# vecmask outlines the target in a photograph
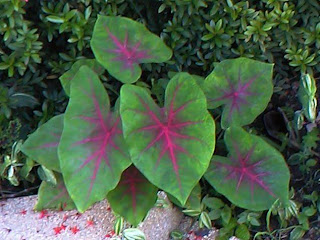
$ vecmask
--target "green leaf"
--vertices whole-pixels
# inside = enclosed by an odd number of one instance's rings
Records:
[[[211,229],[212,227],[211,219],[210,218],[207,212],[202,212],[200,215],[199,220],[206,228]]]
[[[87,66],[91,68],[96,74],[101,75],[104,71],[104,69],[96,60],[92,59],[82,59],[77,61],[72,65],[72,66],[70,70],[65,73],[59,78],[66,94],[69,96],[70,96],[70,85],[72,80],[82,65],[83,66]]]
[[[206,109],[206,98],[194,79],[189,75],[185,73],[180,73],[170,80],[165,93],[165,103],[163,108],[158,107],[144,88],[130,85],[124,85],[121,90],[120,99],[120,110],[122,119],[124,136],[127,141],[132,161],[137,168],[147,177],[150,182],[174,196],[184,205],[192,190],[198,182],[206,170],[213,152],[215,141],[214,137],[215,131],[215,127],[213,119]]]
[[[61,17],[53,15],[50,15],[46,17],[47,20],[53,23],[64,23],[65,19]]]
[[[117,218],[114,224],[114,231],[116,235],[120,235],[122,232],[124,227],[125,221],[124,223],[124,218],[122,217],[117,217]]]
[[[293,229],[290,234],[290,240],[298,240],[302,239],[302,238],[304,235],[306,231],[300,227],[297,227]]]
[[[250,238],[250,233],[246,225],[245,224],[241,224],[236,228],[235,235],[235,236],[242,240],[249,240]]]
[[[40,211],[44,209],[68,210],[76,209],[75,208],[75,206],[68,193],[65,187],[62,176],[61,174],[56,174],[57,183],[56,185],[52,185],[51,183],[43,181],[40,186],[39,190],[38,191],[38,198],[37,202],[35,206],[35,210]]]
[[[225,205],[221,212],[221,217],[224,222],[225,223],[229,223],[229,222],[231,218],[231,213],[232,215],[231,210],[231,208],[229,206]]]
[[[201,210],[201,187],[199,183],[194,187],[194,188],[191,193],[187,200],[186,204],[183,206],[176,198],[171,195],[167,193],[167,195],[170,201],[171,201],[178,206],[182,208],[186,208],[188,210],[194,210],[200,214]]]
[[[87,66],[82,66],[76,74],[71,83],[69,103],[65,112],[64,127],[59,146],[58,151],[61,169],[66,186],[79,211],[83,212],[94,203],[105,198],[107,194],[110,190],[114,189],[120,180],[121,174],[131,163],[126,144],[123,138],[122,133],[120,117],[117,112],[110,112],[109,98],[105,89],[95,72]]]
[[[35,161],[49,169],[60,172],[59,160],[57,152],[58,145],[59,143],[63,128],[63,123],[64,115],[62,114],[57,116],[56,116],[51,119],[46,123],[39,127],[35,132],[30,135],[21,147],[21,151]]]
[[[140,63],[159,63],[171,59],[172,52],[162,41],[159,37],[149,32],[145,26],[128,18],[123,17],[101,16],[99,15],[93,31],[91,46],[97,61],[107,69],[110,74],[119,80],[124,83],[132,83],[137,81],[141,74]]]
[[[208,197],[206,196],[202,201],[205,205],[211,209],[217,209],[221,208],[225,205],[223,201],[218,198],[212,197]]]
[[[128,228],[123,231],[123,236],[124,240],[145,240],[146,238],[143,232],[140,230],[136,228]]]
[[[37,169],[37,171],[39,176],[41,180],[52,184],[52,185],[56,185],[57,184],[57,180],[55,175],[53,171],[50,170],[43,166],[42,166]]]
[[[223,157],[217,155],[213,156],[210,166],[205,177],[214,188],[220,193],[227,197],[231,202],[240,207],[249,209],[255,211],[265,210],[270,208],[275,200],[279,198],[284,204],[288,204],[289,188],[289,183],[290,175],[289,170],[281,154],[275,149],[259,137],[245,132],[241,127],[232,126],[226,130],[224,138],[226,144],[229,151],[228,157]]]
[[[153,207],[157,199],[157,193],[158,189],[153,185],[133,166],[131,166],[122,173],[121,179],[119,183],[116,188],[108,193],[107,198],[114,212],[124,217],[131,224],[136,226],[142,221],[147,214],[149,210]]]
[[[249,124],[253,122],[259,114],[263,112],[267,105],[271,97],[273,90],[272,75],[273,65],[260,62],[245,58],[238,58],[236,59],[224,60],[217,65],[209,76],[204,81],[203,88],[208,100],[208,108],[216,108],[222,105],[224,106],[222,115],[221,124],[222,128],[225,129],[233,123],[241,126]]]
[[[23,107],[28,107],[33,108],[39,104],[38,100],[34,97],[28,94],[22,93],[15,93],[10,96],[10,105],[12,108]]]

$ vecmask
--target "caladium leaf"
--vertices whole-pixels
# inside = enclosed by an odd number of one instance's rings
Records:
[[[210,75],[204,80],[203,89],[208,99],[208,108],[215,108],[224,105],[221,122],[221,126],[225,129],[233,123],[241,126],[249,124],[261,113],[262,113],[267,106],[273,92],[272,75],[273,65],[245,58],[239,58],[235,59],[225,60],[218,64]]]
[[[104,16],[98,16],[98,19],[95,25],[91,42],[91,46],[97,61],[107,69],[110,74],[119,80],[124,83],[132,83],[138,80],[141,74],[140,63],[158,63],[163,62],[171,58],[172,52],[162,41],[159,37],[148,31],[144,25],[124,17]]]
[[[66,186],[79,211],[82,212],[94,203],[105,198],[107,193],[116,187],[120,179],[121,174],[131,163],[122,134],[120,117],[118,113],[114,113],[110,112],[109,99],[105,89],[96,74],[88,66],[82,66],[77,73],[72,81],[71,86],[70,100],[65,113],[64,128],[58,150],[61,169]]]
[[[214,149],[215,137],[215,127],[213,119],[206,109],[206,98],[194,79],[188,73],[179,73],[168,84],[165,95],[165,103],[163,108],[159,108],[150,96],[146,90],[140,87],[129,85],[124,85],[121,90],[120,99],[120,109],[123,126],[124,136],[127,142],[132,160],[136,167],[147,177],[150,182],[174,196],[184,205],[190,193],[206,170],[209,164]]]
[[[47,122],[39,127],[35,132],[29,135],[27,139],[22,146],[21,151],[31,158],[35,161],[49,169],[55,171],[60,172],[59,161],[57,151],[59,143],[63,128],[63,124],[64,116],[63,114],[56,116],[51,119]]]
[[[275,149],[259,137],[245,132],[241,127],[232,126],[226,130],[224,139],[230,154],[228,157],[217,156],[213,156],[208,170],[205,177],[212,186],[219,192],[228,198],[231,202],[240,207],[256,211],[266,210],[271,207],[275,200],[279,198],[284,203],[288,202],[288,194],[290,174],[287,166],[281,154]]]
[[[56,185],[43,181],[42,182],[38,191],[38,200],[35,206],[35,210],[40,211],[44,209],[68,210],[74,209],[76,208],[73,202],[68,193],[63,181],[62,175],[57,173],[56,175],[57,183]]]
[[[149,182],[134,166],[131,166],[122,173],[121,179],[119,183],[116,188],[108,193],[107,198],[114,212],[115,212],[122,216],[129,222],[133,225],[138,225],[144,218],[147,214],[149,210],[153,207],[157,199],[157,190],[159,189]]]
[[[171,202],[180,207],[183,208],[189,209],[201,212],[201,187],[199,183],[193,188],[193,189],[187,200],[185,205],[181,205],[179,201],[176,198],[169,194],[167,194],[168,197]]]
[[[91,68],[95,73],[99,75],[103,73],[104,72],[104,68],[94,59],[80,59],[73,64],[70,70],[66,72],[59,78],[62,85],[66,94],[66,95],[70,96],[70,85],[72,80],[79,69],[80,67],[85,65]]]

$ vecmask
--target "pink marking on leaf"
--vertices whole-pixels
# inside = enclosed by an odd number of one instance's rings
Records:
[[[256,95],[256,94],[250,91],[249,90],[249,89],[253,83],[258,77],[258,75],[257,75],[248,80],[250,81],[244,82],[241,78],[241,70],[239,67],[238,78],[237,82],[236,84],[232,82],[231,81],[230,77],[225,74],[226,79],[228,83],[228,90],[227,90],[220,88],[221,92],[223,92],[223,96],[213,99],[208,100],[211,102],[216,101],[226,100],[226,104],[230,104],[230,107],[228,115],[228,118],[229,122],[235,109],[239,114],[241,106],[246,105],[248,104],[247,97],[250,96]]]
[[[272,196],[275,197],[275,195],[265,183],[262,177],[268,176],[271,174],[267,172],[261,172],[261,169],[258,168],[259,165],[267,159],[261,159],[255,163],[251,163],[251,159],[255,148],[255,145],[251,148],[249,150],[245,155],[241,154],[241,153],[237,144],[233,143],[233,147],[236,153],[236,156],[231,156],[231,161],[236,164],[227,164],[219,162],[217,165],[218,166],[225,169],[229,172],[224,181],[236,178],[237,182],[236,190],[238,191],[240,187],[244,181],[248,182],[250,184],[251,196],[253,199],[254,191],[255,184],[267,192]]]
[[[110,32],[108,28],[106,28],[106,30],[114,45],[116,49],[110,50],[107,51],[116,55],[117,56],[111,60],[122,62],[125,69],[130,69],[132,72],[134,64],[138,64],[141,63],[143,59],[146,59],[151,58],[150,57],[147,50],[140,50],[139,48],[141,44],[141,42],[137,42],[134,46],[130,45],[128,37],[128,33],[126,33],[125,38],[123,42],[121,42],[119,38],[118,38]]]
[[[80,166],[75,172],[74,174],[76,174],[90,163],[92,162],[94,165],[92,176],[90,178],[90,185],[88,193],[88,199],[91,193],[101,165],[103,161],[112,172],[112,166],[110,163],[110,152],[113,149],[120,152],[121,154],[125,156],[123,152],[114,142],[115,137],[123,133],[120,127],[120,117],[114,118],[111,112],[102,112],[100,105],[96,96],[92,91],[91,96],[89,95],[93,102],[94,108],[94,113],[95,117],[87,116],[78,116],[78,118],[94,126],[94,128],[91,132],[91,135],[85,138],[74,143],[72,147],[86,144],[90,144],[90,148],[94,148],[94,151],[86,157]]]
[[[134,213],[136,212],[137,200],[138,193],[139,194],[144,194],[144,193],[141,189],[140,185],[146,182],[142,175],[136,168],[131,166],[126,170],[124,171],[119,184],[121,186],[125,189],[124,193],[129,195],[131,197],[132,201],[132,208]]]
[[[154,171],[156,169],[165,155],[167,154],[172,164],[181,193],[183,192],[179,172],[179,162],[181,158],[177,156],[178,153],[186,155],[191,158],[196,159],[185,149],[178,144],[179,141],[184,140],[188,140],[197,141],[206,144],[206,143],[199,139],[193,136],[186,135],[181,133],[185,127],[197,124],[202,123],[202,121],[190,121],[180,122],[177,118],[177,114],[182,111],[191,103],[198,99],[193,99],[188,101],[181,106],[175,108],[175,99],[178,91],[181,86],[181,84],[175,88],[173,96],[169,105],[169,107],[164,107],[164,108],[155,110],[156,112],[150,109],[149,105],[139,96],[135,94],[146,111],[140,112],[140,110],[128,109],[149,117],[151,124],[147,126],[137,129],[131,132],[131,134],[137,132],[151,132],[154,136],[153,138],[142,151],[140,154],[140,156],[146,151],[152,147],[157,144],[161,144],[161,150],[156,162]]]

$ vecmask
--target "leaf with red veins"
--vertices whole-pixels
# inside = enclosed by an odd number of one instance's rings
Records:
[[[144,25],[127,18],[118,16],[98,16],[93,32],[91,43],[91,47],[98,62],[105,67],[112,76],[124,83],[132,83],[137,81],[141,75],[142,71],[139,65],[141,63],[163,62],[168,60],[172,57],[172,52],[163,42],[159,37],[148,31]]]
[[[154,205],[156,201],[157,197],[157,191],[158,189],[154,186],[132,165],[127,169],[123,173],[120,181],[117,187],[108,194],[107,198],[114,212],[115,212],[122,216],[133,225],[136,225],[142,221],[148,212]]]
[[[68,193],[63,181],[62,175],[57,173],[54,175],[56,176],[57,184],[56,186],[53,185],[44,181],[42,182],[38,191],[38,200],[35,207],[35,210],[39,211],[45,209],[54,209],[59,210],[63,207],[63,210],[70,210],[75,209],[75,206]]]
[[[206,101],[205,96],[192,77],[185,73],[180,73],[173,78],[167,86],[165,104],[163,108],[159,108],[144,89],[138,87],[126,85],[122,87],[121,92],[120,108],[123,125],[124,135],[127,141],[133,162],[138,169],[147,177],[149,181],[158,187],[168,192],[184,204],[193,188],[204,173],[209,163],[214,147],[214,133],[215,129],[213,120],[206,108]]]
[[[232,120],[232,115],[235,110],[240,114],[241,114],[241,107],[248,105],[248,101],[247,100],[249,96],[253,96],[257,94],[250,91],[249,90],[249,89],[257,78],[259,76],[254,76],[246,82],[245,83],[243,79],[241,79],[241,70],[239,67],[238,79],[236,84],[232,82],[230,77],[226,74],[225,75],[226,80],[229,86],[225,89],[219,88],[223,94],[222,96],[217,98],[211,99],[209,99],[209,102],[222,101],[226,101],[225,105],[228,105],[229,109],[228,116],[228,121],[231,122]]]
[[[106,28],[106,30],[108,34],[114,45],[115,48],[107,51],[116,55],[117,56],[111,60],[118,61],[120,61],[123,65],[124,70],[125,69],[130,69],[133,74],[133,65],[141,63],[145,59],[151,58],[150,57],[147,50],[140,50],[139,48],[142,42],[138,42],[134,45],[129,42],[128,36],[128,32],[126,30],[126,34],[124,39],[123,42],[110,32],[108,28]]]
[[[95,73],[86,66],[82,66],[74,78],[71,84],[70,99],[65,115],[65,125],[59,146],[59,155],[62,172],[67,189],[77,208],[81,212],[83,212],[94,203],[103,199],[109,191],[115,188],[119,181],[122,171],[128,167],[131,163],[125,142],[122,135],[122,131],[121,120],[119,114],[110,112],[109,99],[104,87]]]
[[[239,127],[232,126],[226,130],[224,139],[230,153],[228,157],[214,155],[205,177],[210,184],[220,193],[227,197],[231,202],[240,207],[249,209],[255,211],[259,211],[269,209],[274,202],[278,197],[285,205],[288,200],[288,194],[290,174],[287,166],[281,154],[259,137],[248,133]]]
[[[57,116],[56,116],[51,119],[47,122],[41,126],[33,133],[32,133],[24,143],[22,147],[22,151],[31,158],[40,164],[50,169],[55,171],[60,172],[59,159],[57,153],[61,135],[63,130],[63,125],[64,115],[62,114]]]
[[[235,123],[241,126],[249,124],[265,109],[270,99],[273,92],[272,75],[273,65],[244,58],[233,59],[225,60],[219,63],[208,77],[204,80],[203,88],[208,100],[208,108],[216,108],[222,105],[224,106],[221,122],[222,128],[226,129],[226,128]]]
[[[252,163],[252,155],[255,149],[256,145],[254,145],[250,148],[248,152],[243,155],[240,151],[236,143],[234,141],[233,146],[237,156],[231,156],[231,161],[236,164],[232,165],[230,164],[217,163],[217,166],[227,169],[229,172],[225,179],[225,180],[234,179],[237,181],[236,191],[238,192],[240,186],[246,183],[250,185],[251,194],[251,198],[254,199],[254,187],[257,186],[263,189],[267,192],[272,196],[275,197],[274,193],[270,189],[266,183],[264,182],[263,177],[271,175],[269,172],[262,172],[258,169],[262,162],[267,159],[263,158],[256,162]]]

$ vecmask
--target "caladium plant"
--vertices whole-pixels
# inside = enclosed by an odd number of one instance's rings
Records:
[[[66,72],[60,77],[60,81],[62,86],[63,87],[66,94],[66,95],[70,96],[70,88],[71,82],[74,77],[78,71],[80,67],[85,65],[86,66],[90,67],[97,75],[101,75],[104,71],[104,68],[94,59],[80,59],[73,64],[70,70]]]
[[[257,211],[269,209],[276,199],[280,199],[283,203],[288,203],[288,194],[290,174],[287,166],[281,154],[275,149],[259,137],[245,132],[241,127],[233,126],[226,130],[224,137],[225,142],[230,153],[228,157],[223,157],[217,155],[213,156],[210,166],[205,177],[216,190],[224,195],[232,202],[236,205],[245,208]]]
[[[206,100],[205,96],[196,82],[189,74],[181,73],[174,76],[170,81],[166,89],[164,108],[158,107],[146,90],[140,87],[129,85],[124,85],[121,90],[120,97],[120,109],[123,127],[124,135],[128,145],[132,161],[139,170],[156,186],[168,192],[175,197],[184,205],[190,193],[205,172],[209,164],[214,149],[215,141],[215,125],[213,119],[207,110]]]
[[[99,16],[95,25],[91,42],[91,46],[97,61],[107,69],[110,74],[119,80],[124,83],[132,83],[137,81],[141,74],[140,63],[160,63],[168,60],[171,58],[172,52],[162,41],[159,37],[148,31],[144,25],[124,17],[115,16]]]
[[[273,92],[272,75],[273,65],[245,58],[239,58],[237,59],[233,59],[225,60],[219,63],[205,80],[203,84],[203,89],[208,99],[208,107],[209,109],[218,107],[224,105],[221,122],[221,126],[225,129],[234,124],[242,126],[252,123],[257,116],[265,110]]]
[[[253,210],[263,210],[269,208],[277,198],[286,204],[288,196],[289,171],[280,153],[260,138],[244,131],[241,127],[251,123],[265,109],[272,94],[272,65],[243,58],[221,61],[204,81],[202,77],[185,73],[175,73],[171,80],[164,80],[166,86],[164,104],[161,97],[160,106],[154,101],[148,89],[128,84],[136,82],[141,74],[140,63],[161,62],[168,60],[171,56],[171,51],[158,37],[151,33],[141,24],[126,18],[99,16],[95,26],[91,44],[96,59],[86,59],[77,61],[70,70],[60,77],[61,83],[66,93],[70,98],[65,114],[54,117],[43,125],[24,142],[22,151],[40,164],[54,179],[53,183],[43,182],[39,190],[39,200],[35,209],[52,208],[60,208],[67,209],[75,206],[82,213],[94,203],[107,197],[114,211],[122,216],[132,224],[137,225],[145,216],[156,201],[158,188],[166,191],[177,204],[196,215],[200,214],[199,202],[201,191],[199,181],[203,175],[215,189],[236,205]],[[215,122],[207,109],[215,108],[223,105],[221,125],[225,132],[224,140],[230,153],[227,157],[212,155],[215,147]],[[105,67],[111,75],[126,84],[121,87],[120,96],[112,111],[107,93],[99,78]]]
[[[38,191],[38,198],[37,202],[35,206],[35,210],[40,211],[44,209],[68,210],[74,209],[76,208],[74,204],[74,203],[70,197],[64,184],[64,182],[61,174],[57,173],[55,177],[56,177],[57,183],[58,184],[54,185],[45,181],[42,182]]]
[[[22,153],[23,152],[37,162],[42,165],[49,169],[59,172],[61,171],[60,168],[57,151],[63,129],[63,122],[64,118],[63,114],[56,116],[51,119],[47,122],[38,128],[33,134],[29,135],[28,139],[24,143],[21,149]]]
[[[59,155],[61,169],[67,188],[79,211],[83,212],[94,203],[105,198],[106,194],[111,190],[115,188],[119,181],[121,174],[131,163],[125,142],[123,138],[120,117],[117,112],[111,112],[108,95],[97,75],[87,66],[81,66],[71,83],[70,98],[64,117],[64,127],[58,151]]]
[[[125,218],[129,222],[134,225],[138,225],[144,218],[147,214],[149,210],[153,207],[157,199],[157,194],[158,188],[149,182],[139,171],[136,167],[131,166],[123,172],[119,183],[115,189],[108,193],[107,198],[113,210],[114,211]],[[121,204],[118,203],[121,202]]]

